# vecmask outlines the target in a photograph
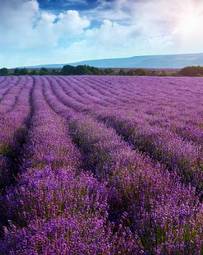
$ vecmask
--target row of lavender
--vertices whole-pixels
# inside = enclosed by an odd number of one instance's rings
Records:
[[[179,107],[180,112],[185,107],[183,102],[178,102],[174,90],[170,94],[165,83],[180,83],[180,93],[185,92],[194,105],[193,110],[186,109],[186,117],[191,120],[189,134],[193,134],[194,129],[199,127],[201,104],[193,119],[191,115],[197,106],[192,96],[198,92],[201,98],[201,88],[199,83],[193,91],[180,80],[162,80],[163,84],[156,87],[158,81],[151,79],[152,88],[159,93],[156,99],[148,84],[150,80],[103,77],[66,78],[62,77],[33,78],[29,77],[14,77],[1,81],[0,86],[1,99],[0,108],[3,117],[0,123],[4,129],[1,141],[1,155],[4,160],[1,166],[3,192],[1,196],[1,212],[0,223],[4,224],[4,235],[0,243],[0,254],[109,254],[202,254],[202,237],[203,209],[198,197],[201,192],[202,175],[200,175],[201,163],[201,132],[194,136],[190,136],[178,132],[173,126],[175,118],[179,120],[178,125],[185,128],[184,118],[178,118],[179,113],[171,114],[173,107]],[[161,114],[156,107],[163,107],[167,92],[170,98],[167,103],[166,117],[157,122]],[[18,175],[14,182],[10,182],[13,169],[14,164],[18,165],[17,169]],[[198,196],[193,187],[183,185],[182,181],[189,183],[198,188]],[[156,161],[140,153],[144,151]],[[176,101],[170,110],[170,100]],[[187,178],[192,169],[195,174]],[[170,146],[169,140],[175,141]],[[151,106],[145,106],[147,101]],[[170,120],[167,126],[165,120]],[[12,159],[13,165],[8,164]],[[4,182],[6,175],[8,180]],[[169,169],[174,171],[170,174]],[[78,148],[73,145],[72,140]]]
[[[73,145],[68,134],[68,127],[65,120],[56,114],[48,105],[44,99],[42,91],[44,85],[42,79],[35,77],[33,85],[27,81],[30,86],[30,99],[31,109],[29,115],[29,120],[26,126],[27,130],[26,138],[23,146],[19,148],[21,157],[17,181],[5,190],[0,199],[1,205],[1,214],[5,224],[3,237],[0,243],[0,254],[17,254],[21,255],[36,254],[104,254],[142,254],[142,245],[131,233],[129,229],[120,225],[117,226],[109,222],[108,207],[108,188],[105,183],[99,183],[90,173],[85,173],[81,170],[81,163],[80,154]],[[18,101],[22,108],[29,96],[22,93],[25,102],[20,101],[20,95]],[[16,104],[13,114],[18,113]],[[18,125],[15,125],[15,129],[18,130]],[[9,143],[12,149],[12,143]]]
[[[32,78],[22,78],[19,84],[15,85],[19,80],[15,78],[9,83],[10,85],[7,89],[7,93],[4,93],[0,102],[0,157],[0,188],[3,189],[10,183],[14,176],[14,171],[16,163],[16,153],[19,147],[23,140],[26,129],[26,123],[29,116],[30,110],[29,101],[30,93],[32,85]]]
[[[177,79],[173,78],[173,80],[169,79],[139,78],[120,80],[112,77],[103,81],[97,78],[84,78],[81,83],[79,78],[72,78],[71,83],[69,78],[68,82],[73,86],[72,94],[77,93],[83,88],[83,93],[86,92],[84,96],[86,97],[91,95],[96,96],[98,103],[98,98],[104,105],[104,101],[107,105],[107,108],[114,110],[118,107],[120,111],[124,110],[127,115],[134,114],[137,116],[137,114],[142,115],[142,119],[148,120],[151,125],[156,123],[160,125],[182,125],[187,126],[190,124],[192,126],[201,124],[202,112],[201,112],[203,96],[201,92],[201,80],[181,79]],[[191,82],[194,88],[191,90]],[[77,84],[81,86],[76,86]]]
[[[69,81],[66,92],[64,80],[57,80],[48,78],[47,87],[45,91],[46,98],[51,107],[59,114],[68,119],[72,137],[74,141],[79,147],[83,156],[83,163],[86,168],[91,170],[102,183],[106,181],[109,188],[108,200],[110,208],[110,220],[117,222],[123,222],[128,226],[138,235],[145,250],[154,254],[196,254],[200,254],[202,247],[202,206],[195,195],[194,190],[181,184],[178,177],[174,174],[170,174],[166,169],[158,165],[154,165],[149,158],[143,156],[137,151],[133,151],[113,130],[98,122],[86,115],[80,113],[85,111],[89,112],[93,110],[85,99],[81,96],[73,95],[74,91]]]
[[[192,91],[188,96],[186,92],[189,90],[185,87],[186,93],[183,89],[181,90],[182,98],[178,95],[169,97],[170,93],[163,93],[164,89],[162,83],[159,84],[159,80],[157,80],[157,87],[161,87],[163,96],[160,99],[157,95],[155,89],[152,85],[153,96],[149,97],[150,92],[146,85],[141,83],[141,81],[134,81],[134,87],[128,92],[130,83],[126,78],[127,86],[122,83],[119,85],[119,80],[113,81],[109,78],[103,86],[102,80],[96,81],[92,78],[87,80],[74,77],[66,80],[66,91],[75,101],[80,103],[88,100],[91,107],[96,107],[97,110],[102,109],[107,109],[113,111],[118,110],[126,114],[130,117],[135,116],[138,118],[144,119],[147,124],[154,125],[158,125],[165,128],[170,127],[173,131],[176,127],[176,132],[181,133],[181,127],[184,138],[187,139],[191,128],[195,129],[195,133],[192,137],[191,133],[188,139],[193,139],[197,142],[199,137],[202,141],[201,132],[201,119],[202,115],[201,111],[202,103],[202,97],[197,85],[196,91]],[[173,85],[169,85],[167,81],[164,81],[171,91],[171,94],[176,93],[178,87],[169,87]],[[108,87],[115,81],[114,91]],[[151,85],[151,80],[145,80]],[[181,82],[178,79],[176,86]],[[145,87],[137,86],[140,84]],[[78,95],[83,97],[79,99]],[[200,95],[197,97],[197,92]],[[186,79],[186,86],[188,82]],[[167,98],[169,102],[166,102]],[[195,124],[198,126],[195,128]],[[186,127],[189,130],[185,130]]]
[[[97,95],[92,88],[92,85],[80,83],[76,83],[74,79],[70,82],[70,78],[68,81],[68,85],[62,80],[55,81],[54,92],[62,102],[78,111],[86,111],[90,113],[101,121],[103,121],[108,125],[112,127],[130,143],[141,151],[147,153],[156,160],[166,165],[170,169],[175,171],[182,178],[183,182],[189,183],[196,187],[200,196],[202,196],[203,186],[203,175],[202,166],[203,162],[202,151],[202,146],[203,134],[200,129],[199,132],[191,128],[179,129],[182,135],[181,137],[179,133],[166,127],[161,126],[156,123],[153,125],[146,120],[142,112],[121,111],[116,109],[120,101],[115,102],[112,93],[112,98],[108,98],[108,102],[114,102],[114,108],[109,108],[109,106],[104,106],[103,103],[99,102],[99,108],[97,103],[92,104],[92,99],[89,95],[97,97]],[[103,101],[106,101],[106,96],[104,96]],[[98,90],[102,90],[100,86]],[[105,90],[104,93],[108,93]]]

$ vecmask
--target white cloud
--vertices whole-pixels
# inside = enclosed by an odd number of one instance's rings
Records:
[[[58,31],[61,31],[73,34],[78,34],[82,33],[85,28],[89,27],[90,23],[90,21],[85,17],[81,18],[81,17],[78,11],[70,10],[63,13],[62,13],[58,16],[58,20],[56,24],[55,23],[56,27],[55,28],[60,30]]]
[[[40,9],[37,0],[10,0],[1,2],[0,15],[0,35],[0,47],[3,49],[0,58],[0,64],[5,65],[29,65],[33,64],[69,62],[93,58],[120,57],[136,55],[149,54],[169,53],[202,51],[203,39],[203,32],[200,27],[203,22],[203,2],[199,0],[184,0],[186,1],[166,0],[116,0],[112,1],[102,0],[97,0],[100,4],[97,8],[87,11],[68,10],[58,14]],[[97,25],[91,25],[96,21]],[[70,0],[66,2],[70,4]]]
[[[127,19],[129,26],[135,25],[143,37],[151,41],[151,45],[159,39],[159,41],[167,42],[167,44],[173,46],[170,51],[188,52],[203,51],[203,30],[201,29],[203,22],[203,0],[186,0],[182,1],[172,0],[154,0],[152,1],[148,0],[144,1],[140,0],[136,1],[132,0],[116,0],[114,3],[114,9],[109,10],[114,13],[114,19],[127,15],[128,15],[128,19]]]
[[[77,35],[83,32],[84,29],[88,27],[90,23],[86,17],[81,17],[79,13],[75,11],[70,10],[63,13],[58,14],[54,14],[47,11],[43,11],[39,9],[38,1],[34,0],[26,1],[20,0],[18,1],[12,0],[10,2],[2,2],[0,12],[0,31],[3,36],[0,37],[0,47],[9,47],[19,49],[27,49],[45,46],[49,47],[52,46],[57,46],[60,39],[65,37],[69,41],[73,35]]]

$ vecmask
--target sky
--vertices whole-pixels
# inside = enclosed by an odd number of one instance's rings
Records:
[[[0,67],[6,66],[7,67],[28,66],[42,64],[70,63],[84,60],[95,59],[128,57],[140,55],[174,54],[181,53],[192,53],[203,52],[203,0],[86,0],[0,0]]]

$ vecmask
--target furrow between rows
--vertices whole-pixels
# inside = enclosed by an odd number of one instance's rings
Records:
[[[14,187],[10,187],[2,198],[5,213],[8,219],[11,223],[4,235],[3,239],[0,243],[0,252],[2,255],[11,254],[21,255],[34,254],[55,254],[59,255],[76,254],[95,254],[108,255],[127,254],[142,254],[142,251],[137,243],[136,239],[132,239],[129,231],[129,235],[124,234],[125,229],[118,229],[116,233],[113,226],[108,225],[108,218],[107,191],[105,185],[97,181],[91,174],[80,172],[80,156],[69,138],[67,129],[66,120],[57,115],[49,106],[44,98],[44,91],[46,91],[45,96],[49,93],[46,82],[39,78],[35,78],[35,87],[32,94],[33,113],[25,145],[23,147],[23,151],[25,156],[22,165],[22,170],[18,178],[18,184]]]
[[[146,251],[157,254],[158,252],[168,254],[187,250],[191,253],[200,254],[202,244],[201,239],[202,231],[201,227],[202,213],[202,207],[194,193],[194,190],[181,184],[178,178],[175,174],[171,174],[165,169],[158,165],[154,165],[150,159],[131,149],[116,133],[113,129],[107,127],[103,124],[98,122],[90,117],[76,113],[69,106],[60,102],[60,98],[55,94],[55,90],[46,91],[50,93],[49,102],[55,111],[63,116],[67,116],[73,140],[77,144],[81,151],[86,168],[90,169],[101,182],[106,181],[110,190],[108,195],[110,208],[110,214],[111,220],[118,221],[122,221],[134,231],[138,234]],[[196,233],[194,237],[192,233]],[[188,242],[188,234],[190,241]]]

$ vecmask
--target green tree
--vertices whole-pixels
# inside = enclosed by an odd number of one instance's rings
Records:
[[[30,75],[37,75],[38,74],[37,70],[33,69],[32,68],[29,72]]]
[[[189,66],[187,67],[186,67],[180,70],[179,73],[180,75],[187,76],[203,76],[203,67],[199,66]]]
[[[49,70],[47,68],[43,68],[43,66],[39,71],[39,75],[48,75],[49,74]]]
[[[75,71],[75,67],[70,65],[66,65],[62,67],[64,68],[61,69],[61,74],[64,75],[73,75]]]
[[[113,69],[109,68],[105,68],[103,71],[104,74],[108,75],[115,74]]]
[[[1,68],[0,70],[0,74],[1,76],[5,76],[9,74],[9,72],[7,68]]]
[[[14,71],[14,75],[28,75],[29,74],[27,69],[25,68],[16,68]]]
[[[103,72],[104,71],[98,68],[93,67],[86,65],[79,65],[75,67],[70,65],[67,65],[62,68],[60,73],[63,75],[97,75],[105,73]]]
[[[125,74],[132,76],[143,76],[147,75],[147,71],[146,70],[141,68],[136,68],[138,69],[131,69]]]
[[[120,69],[118,74],[122,76],[126,75],[126,71],[123,70],[125,69]]]

